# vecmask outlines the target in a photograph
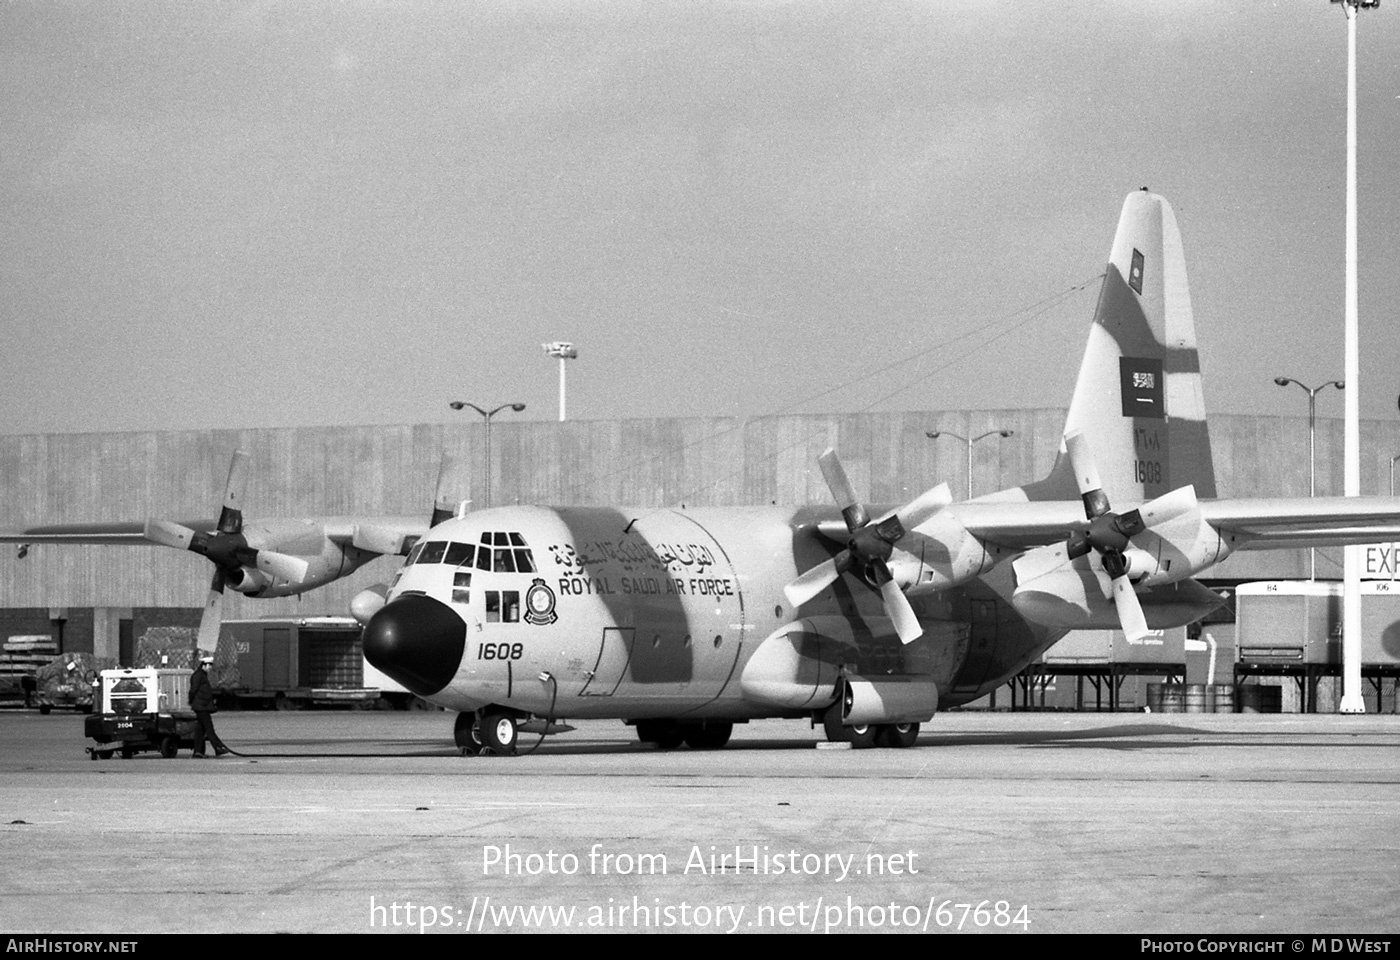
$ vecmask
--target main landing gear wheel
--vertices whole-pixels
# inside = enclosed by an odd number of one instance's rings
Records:
[[[635,725],[639,741],[654,744],[658,750],[667,751],[677,749],[684,741],[684,737],[678,724],[672,720],[639,720]]]
[[[483,748],[483,754],[488,753],[500,756],[511,756],[515,754],[518,742],[518,729],[516,719],[508,714],[493,711],[483,714],[479,726],[479,735]]]
[[[734,725],[730,722],[707,720],[681,728],[685,743],[693,749],[700,750],[709,750],[722,748],[729,741]]]
[[[473,712],[463,712],[458,714],[454,726],[454,741],[462,756],[478,756],[482,752],[482,748],[477,715]]]
[[[828,740],[832,742],[849,742],[854,749],[864,749],[874,745],[878,728],[871,724],[847,725],[842,723],[843,703],[839,700],[823,713],[823,728]]]
[[[875,745],[888,748],[908,748],[915,744],[921,725],[917,723],[903,723],[901,724],[883,724],[876,727]]]

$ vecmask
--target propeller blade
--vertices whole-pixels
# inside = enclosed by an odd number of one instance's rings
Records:
[[[298,584],[304,580],[309,569],[309,562],[291,555],[264,550],[258,550],[255,560],[255,565],[257,569],[275,578]]]
[[[885,611],[890,617],[902,643],[909,644],[923,635],[923,629],[909,601],[895,580],[891,579],[882,584],[880,589],[884,602]]]
[[[819,465],[826,483],[837,505],[841,510],[849,531],[854,532],[868,523],[869,519],[867,510],[857,499],[834,448],[828,448],[819,458]]]
[[[896,511],[896,515],[906,531],[913,530],[936,514],[945,507],[952,503],[953,498],[948,483],[942,483],[920,495],[908,504]]]
[[[1079,492],[1084,503],[1087,516],[1090,520],[1109,511],[1110,507],[1108,498],[1102,488],[1102,482],[1088,440],[1081,431],[1076,430],[1066,434],[1064,440]]]
[[[1173,490],[1149,502],[1138,510],[1146,527],[1151,528],[1178,518],[1199,508],[1193,485],[1187,485]]]
[[[1122,629],[1129,641],[1138,641],[1150,634],[1140,602],[1128,577],[1124,575],[1114,579],[1112,585],[1115,605]]]
[[[840,577],[845,567],[849,566],[849,551],[843,551],[836,557],[819,564],[801,575],[795,580],[785,586],[784,592],[790,604],[794,607],[800,607],[822,592]],[[844,567],[840,562],[843,557],[848,559]]]
[[[146,539],[158,544],[181,549],[189,549],[196,532],[190,528],[170,521],[150,519],[145,523],[144,534]]]
[[[221,533],[240,533],[242,526],[242,504],[250,457],[248,453],[242,450],[236,450],[231,461],[218,528]]]
[[[201,618],[197,642],[199,650],[204,653],[212,654],[216,651],[221,625],[222,609],[225,579],[222,570],[216,570]]]
[[[445,453],[442,459],[435,489],[434,507],[430,519],[430,528],[454,516],[459,500],[450,494],[449,488],[455,474],[457,458]]]

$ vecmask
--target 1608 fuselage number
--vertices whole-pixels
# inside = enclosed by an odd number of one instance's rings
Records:
[[[503,643],[484,643],[478,644],[478,660],[519,660],[523,655],[523,643]]]

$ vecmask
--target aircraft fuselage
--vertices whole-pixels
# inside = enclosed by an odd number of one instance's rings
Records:
[[[1010,578],[993,574],[960,588],[912,599],[925,635],[907,646],[899,641],[876,592],[850,574],[795,611],[783,596],[784,585],[840,548],[812,534],[814,523],[838,518],[834,510],[779,508],[660,510],[512,507],[478,512],[440,524],[415,548],[366,635],[366,655],[381,669],[432,702],[463,712],[495,706],[547,718],[726,719],[810,715],[833,703],[840,674],[878,679],[915,678],[935,684],[939,703],[952,705],[980,697],[1035,657],[1060,635],[1030,625],[1010,608]],[[438,629],[424,632],[422,611],[431,603]],[[395,612],[409,613],[413,625],[394,626]]]

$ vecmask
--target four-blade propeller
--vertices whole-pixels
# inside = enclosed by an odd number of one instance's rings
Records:
[[[243,521],[241,505],[249,455],[241,450],[234,453],[228,476],[220,518],[214,532],[208,534],[168,520],[150,519],[145,526],[145,537],[155,543],[192,551],[208,558],[216,567],[199,628],[198,645],[200,650],[211,653],[216,649],[221,620],[222,604],[225,585],[242,583],[245,568],[254,568],[275,579],[298,581],[306,576],[310,564],[298,557],[251,547],[242,532]]]
[[[866,508],[857,499],[835,451],[829,448],[818,459],[827,486],[841,511],[849,533],[848,545],[834,557],[807,571],[785,587],[785,593],[792,606],[799,607],[819,594],[848,571],[852,571],[881,592],[885,608],[902,642],[909,643],[922,635],[922,628],[912,607],[887,565],[895,546],[906,535],[952,501],[948,485],[943,484],[925,493],[901,509],[872,521]]]
[[[1087,529],[1072,536],[1064,547],[1069,561],[1096,551],[1112,584],[1112,595],[1122,629],[1129,640],[1139,640],[1150,632],[1140,603],[1128,575],[1128,563],[1125,553],[1133,537],[1196,509],[1197,502],[1193,486],[1178,488],[1140,507],[1120,515],[1112,511],[1086,437],[1078,430],[1065,435],[1066,448],[1089,523]]]

